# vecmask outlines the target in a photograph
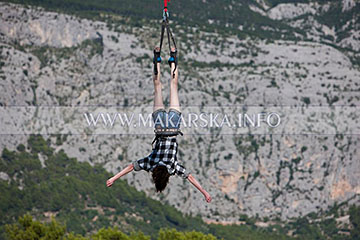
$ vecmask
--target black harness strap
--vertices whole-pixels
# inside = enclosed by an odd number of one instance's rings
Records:
[[[159,139],[166,139],[167,137],[171,137],[179,135],[183,136],[183,132],[182,134],[181,130],[177,130],[179,131],[173,133],[173,134],[168,135],[156,134],[154,139],[153,140],[151,144],[152,145]]]
[[[177,48],[176,43],[171,30],[169,24],[168,19],[165,21],[167,22],[166,26],[168,35],[169,49],[170,50],[171,50],[170,39],[171,38],[172,41],[175,48],[176,50]],[[169,37],[170,34],[170,38]]]
[[[160,42],[160,53],[162,48],[163,43],[163,39],[165,31],[166,28],[168,41],[169,47],[169,51],[171,51],[171,41],[176,49],[177,48],[176,43],[171,30],[169,24],[168,18],[167,17],[163,20],[162,25],[161,35]]]
[[[165,32],[166,24],[165,20],[163,20],[162,25],[161,32],[160,47],[160,54],[161,52],[163,42],[164,32]],[[154,62],[154,74],[157,75],[158,73],[157,64],[158,63]]]
[[[168,22],[168,19],[166,19],[167,24],[166,25],[167,33],[169,48],[170,53],[171,51],[171,46],[170,39],[171,37],[171,41],[172,41],[175,48],[176,49],[177,49],[175,40],[174,38]],[[176,61],[175,63],[175,67],[173,73],[173,79],[175,76],[175,71],[177,67]]]
[[[168,15],[164,14],[164,18],[162,22],[161,32],[160,45],[160,53],[161,53],[163,42],[163,41],[165,30],[166,29],[168,41],[169,46],[169,50],[171,53],[171,42],[172,42],[176,50],[177,48],[176,43],[169,25],[169,21],[167,16]],[[154,64],[154,74],[157,75],[158,73],[156,64]],[[173,72],[173,78],[175,75],[175,71],[177,67],[177,65],[175,62],[175,68]]]
[[[161,32],[160,47],[160,52],[161,52],[163,41],[164,34],[166,26],[166,22],[167,21],[163,20],[162,25]]]

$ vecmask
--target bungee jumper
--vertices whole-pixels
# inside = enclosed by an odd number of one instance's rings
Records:
[[[111,187],[117,179],[133,171],[137,171],[144,170],[148,172],[152,172],[152,178],[157,192],[162,192],[166,187],[169,180],[170,176],[177,175],[187,180],[199,190],[203,194],[206,201],[211,203],[211,195],[205,190],[185,167],[179,163],[177,159],[178,145],[176,137],[180,134],[183,135],[180,129],[181,113],[178,92],[178,67],[176,43],[169,26],[167,4],[169,0],[164,0],[163,20],[161,34],[160,47],[155,47],[153,61],[154,67],[153,72],[154,94],[154,101],[152,117],[154,122],[154,128],[155,138],[152,144],[152,152],[144,158],[134,161],[124,169],[106,181],[107,187]],[[171,69],[170,82],[170,104],[168,112],[165,109],[162,97],[162,84],[160,80],[161,49],[165,30],[166,29],[169,43],[170,56],[168,63]],[[171,47],[170,38],[175,46]]]

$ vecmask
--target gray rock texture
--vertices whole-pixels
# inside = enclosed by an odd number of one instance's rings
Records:
[[[354,129],[354,134],[308,134],[240,135],[209,134],[200,136],[189,134],[179,138],[179,161],[198,179],[201,184],[213,197],[212,204],[206,204],[201,194],[182,178],[173,177],[163,195],[156,194],[149,174],[145,172],[132,173],[124,177],[128,182],[151,197],[172,204],[184,213],[199,214],[206,220],[215,220],[237,222],[241,214],[288,219],[327,209],[336,202],[359,203],[360,187],[360,135],[355,121],[346,125],[350,129]],[[147,26],[140,28],[129,26],[119,26],[116,31],[105,23],[81,19],[71,16],[45,11],[39,8],[25,8],[20,5],[0,3],[0,67],[0,108],[20,106],[74,106],[105,105],[135,107],[151,107],[153,98],[151,51],[157,42],[158,29]],[[325,34],[333,34],[332,30],[312,22],[311,16],[326,8],[326,4],[281,4],[274,8],[252,9],[274,19],[285,20],[292,26],[305,27],[312,23],[314,27],[308,31],[312,41],[261,40],[251,37],[244,39],[200,31],[178,25],[174,28],[183,35],[179,36],[180,72],[180,84],[179,93],[182,106],[241,106],[245,105],[262,106],[306,106],[316,113],[316,107],[343,106],[360,106],[360,66],[352,62],[352,58],[360,48],[359,23],[353,23],[349,36],[338,43],[337,47],[317,40]],[[58,152],[61,148],[71,157],[94,164],[101,163],[108,170],[115,173],[133,161],[147,155],[151,150],[152,135],[89,135],[84,134],[68,135],[62,144],[57,143],[56,136],[46,135]],[[0,151],[4,148],[14,149],[20,143],[26,144],[27,135],[1,134],[0,139]],[[162,78],[165,102],[169,102],[169,83],[170,74],[167,64],[162,64]],[[344,1],[344,12],[353,7],[355,1]],[[21,111],[11,119],[20,119],[26,114]],[[6,116],[1,116],[1,124],[12,120]],[[0,178],[6,179],[6,173],[1,173]],[[350,48],[349,52],[338,48],[342,47]],[[298,19],[306,13],[307,19]]]

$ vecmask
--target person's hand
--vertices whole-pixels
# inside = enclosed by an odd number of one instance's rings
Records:
[[[106,183],[107,185],[107,187],[111,187],[112,186],[114,182],[113,178],[109,178],[111,179],[108,179]]]
[[[204,193],[204,195],[206,202],[210,203],[212,199],[209,193],[205,192],[207,193]]]

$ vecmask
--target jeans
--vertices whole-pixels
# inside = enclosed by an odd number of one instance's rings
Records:
[[[174,109],[170,108],[168,112],[167,113],[165,109],[159,109],[152,113],[152,117],[154,122],[154,125],[155,129],[178,129],[180,128],[181,116],[181,112],[178,111]]]

